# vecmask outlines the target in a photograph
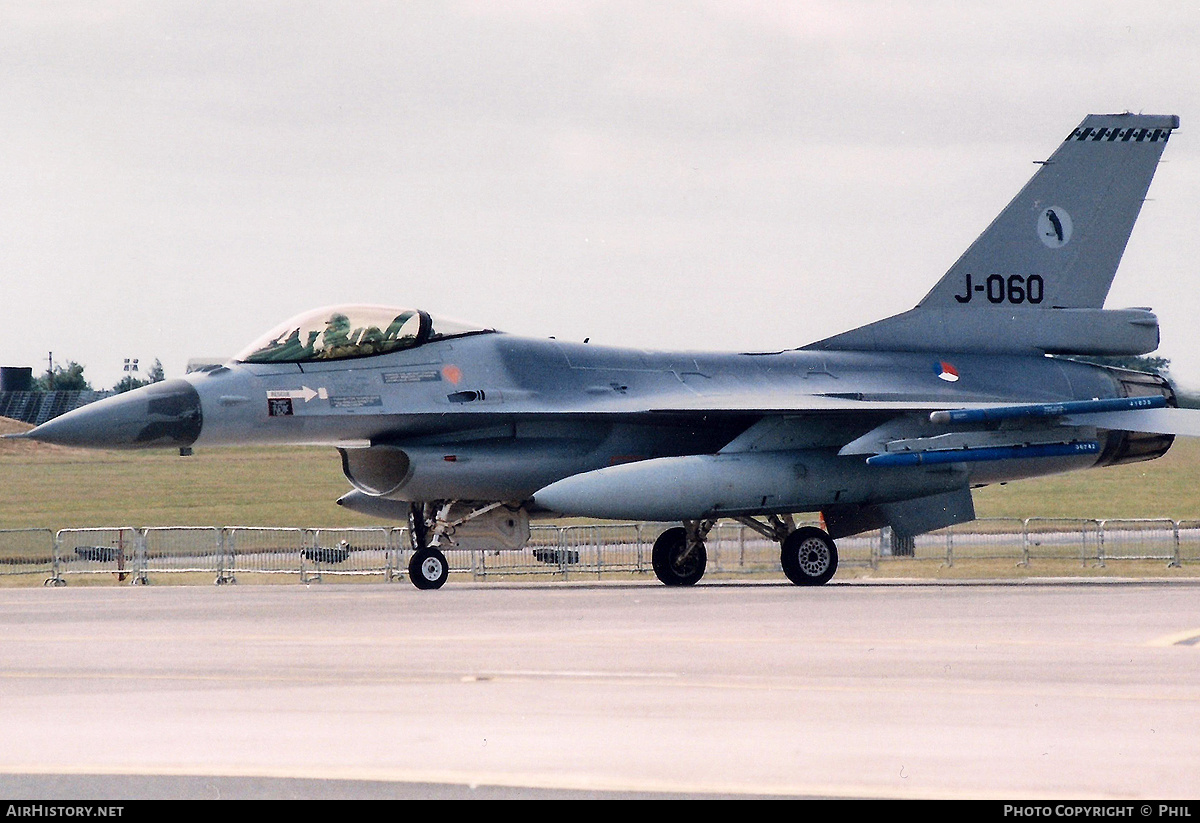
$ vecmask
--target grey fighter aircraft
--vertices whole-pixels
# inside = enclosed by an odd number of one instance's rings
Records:
[[[351,490],[337,503],[370,516],[408,522],[412,542],[411,581],[421,588],[440,588],[449,570],[442,549],[482,538],[495,548],[523,549],[530,517],[565,515],[671,522],[652,548],[655,573],[667,585],[694,585],[706,571],[705,537],[718,518],[732,518],[779,542],[783,572],[796,585],[824,584],[838,568],[835,539],[888,525],[902,539],[974,518],[972,488],[1046,474],[1158,458],[1178,435],[1200,436],[1199,412],[1177,409],[1173,387],[1159,376],[1085,364],[1072,355],[1140,355],[1159,346],[1157,317],[1147,308],[1102,308],[1155,169],[1178,117],[1123,114],[1088,116],[914,309],[793,350],[770,353],[656,352],[517,337],[486,327],[449,321],[419,310],[352,305],[316,310],[277,326],[228,362],[92,404],[41,425],[22,436],[49,443],[103,448],[196,447],[242,444],[324,444],[338,449]],[[794,525],[798,513],[819,513],[824,529]]]

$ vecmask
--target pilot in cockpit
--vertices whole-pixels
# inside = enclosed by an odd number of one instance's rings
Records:
[[[333,313],[326,322],[326,328],[322,334],[322,344],[319,356],[323,358],[330,359],[347,356],[354,353],[354,346],[350,338],[350,322],[348,317],[341,313]]]

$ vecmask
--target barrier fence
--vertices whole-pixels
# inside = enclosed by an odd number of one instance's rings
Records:
[[[319,529],[244,527],[113,527],[77,529],[0,529],[0,576],[42,576],[47,585],[65,585],[70,577],[111,574],[119,581],[148,584],[150,576],[201,574],[219,584],[235,582],[239,576],[292,575],[304,583],[339,577],[379,577],[388,581],[405,579],[411,554],[406,527]],[[1087,520],[1033,518],[1025,519],[983,519],[921,535],[910,541],[895,540],[888,528],[837,540],[841,568],[882,568],[925,564],[985,571],[1004,567],[1062,573],[1074,568],[1096,568],[1140,562],[1172,569],[1200,562],[1200,520],[1140,519]],[[617,575],[653,575],[651,558],[654,539],[672,524],[636,523],[600,525],[532,526],[529,543],[523,550],[446,549],[452,574],[479,579],[540,575],[575,580]],[[708,574],[748,575],[781,573],[778,544],[737,522],[721,522],[708,534]]]

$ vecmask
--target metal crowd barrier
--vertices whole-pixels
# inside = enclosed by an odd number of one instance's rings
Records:
[[[371,528],[316,529],[306,531],[305,544],[301,550],[301,578],[305,582],[322,579],[324,575],[382,575],[388,580],[394,579],[400,571],[398,548],[391,535],[397,529],[377,527]]]
[[[388,581],[406,578],[410,551],[406,527],[319,529],[245,527],[114,527],[105,528],[0,530],[0,577],[41,575],[48,585],[64,585],[72,576],[105,575],[134,584],[147,584],[151,576],[197,574],[221,584],[236,582],[239,576],[292,575],[306,583],[344,577],[380,577]],[[896,540],[887,528],[837,540],[842,568],[915,568],[923,564],[990,571],[1041,569],[1054,572],[1137,563],[1174,568],[1200,563],[1200,520],[1142,519],[982,519],[919,536],[909,541]],[[446,553],[453,574],[479,580],[524,576],[582,579],[653,574],[651,557],[654,540],[670,523],[629,523],[596,525],[532,526],[530,543],[520,551],[449,548]],[[710,575],[780,574],[778,545],[739,523],[724,521],[711,530],[706,543]]]
[[[134,583],[146,583],[146,556],[144,531],[131,527],[107,527],[103,528],[68,529],[60,530],[55,537],[53,576],[46,582],[65,586],[65,575],[86,575],[113,574],[120,581],[128,580]]]
[[[56,556],[56,546],[54,534],[48,529],[2,529],[0,533],[0,575],[22,575],[54,576]]]

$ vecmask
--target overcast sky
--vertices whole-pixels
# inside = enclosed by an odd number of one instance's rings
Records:
[[[1181,2],[550,2],[141,2],[0,0],[0,272],[4,313],[0,363],[45,369],[46,357],[82,362],[97,389],[119,380],[125,357],[163,361],[168,377],[181,375],[189,357],[229,356],[277,322],[308,308],[346,301],[412,306],[526,335],[651,348],[770,350],[794,347],[913,307],[1087,113],[1130,111],[1181,115],[1106,305],[1153,307],[1162,321],[1163,354],[1184,383],[1200,385],[1200,6]]]

